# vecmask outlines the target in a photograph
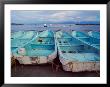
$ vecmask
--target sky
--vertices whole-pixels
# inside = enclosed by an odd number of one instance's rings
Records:
[[[100,22],[100,11],[98,10],[35,10],[37,11],[33,10],[35,11],[29,10],[31,11],[27,10],[28,11],[24,10],[26,11],[20,10],[12,10],[11,13],[11,23],[20,23],[27,24],[31,24],[44,23],[42,24],[47,23],[67,23],[82,22],[88,22],[86,21],[93,22]]]

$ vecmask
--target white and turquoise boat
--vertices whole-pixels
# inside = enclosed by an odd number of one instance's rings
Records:
[[[89,30],[88,35],[95,38],[100,39],[100,32],[96,31],[90,31]]]
[[[77,31],[73,31],[72,34],[72,36],[78,40],[82,41],[82,42],[95,48],[98,50],[100,50],[100,39],[98,39],[100,34],[98,33],[100,32],[94,32],[96,31],[92,32],[88,32],[90,33],[88,34],[84,32]],[[89,36],[89,34],[90,34],[90,35]]]
[[[48,30],[42,32],[41,33],[30,40],[29,42],[22,46],[17,49],[16,54],[16,58],[19,62],[21,64],[38,64],[47,63],[53,61],[56,57],[57,53],[57,49],[56,44],[54,38],[54,33],[52,31]]]
[[[100,58],[98,50],[97,50],[91,46],[84,43],[76,38],[73,37],[69,34],[65,32],[59,31],[60,32],[56,32],[56,39],[58,48],[58,52],[60,61],[62,64],[63,69],[66,71],[78,72],[83,71],[96,71],[100,70]],[[81,38],[83,37],[87,38],[88,37],[86,34],[86,36],[82,34],[81,37]]]
[[[38,33],[33,31],[19,31],[17,32],[13,32],[11,35],[11,51],[13,55],[16,53],[17,49],[22,47],[30,41],[35,37],[36,37]]]

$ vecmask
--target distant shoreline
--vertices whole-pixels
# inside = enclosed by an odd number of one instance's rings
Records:
[[[99,24],[74,24],[77,25],[101,25]],[[24,25],[26,24],[21,24],[11,23],[11,25]],[[37,25],[35,24],[28,24],[31,25]],[[71,24],[70,23],[70,25],[71,25]]]
[[[11,25],[23,25],[25,24],[21,24],[11,23]]]
[[[99,24],[74,24],[77,25],[101,25]]]

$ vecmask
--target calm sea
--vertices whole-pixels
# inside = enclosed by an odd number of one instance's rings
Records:
[[[31,30],[40,31],[47,30],[47,29],[55,31],[60,30],[68,31],[73,30],[83,31],[87,31],[91,30],[94,31],[100,31],[100,25],[82,25],[68,24],[51,24],[45,25],[48,27],[44,27],[44,25],[43,24],[39,24],[35,25],[34,23],[34,25],[30,24],[26,24],[24,25],[11,25],[11,30],[12,32],[19,31],[26,31]]]

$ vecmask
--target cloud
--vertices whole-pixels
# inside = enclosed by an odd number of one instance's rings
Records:
[[[92,17],[88,17],[84,20],[87,21],[94,21],[94,20],[98,21],[96,16],[90,16]]]
[[[83,10],[79,11],[81,10],[72,10],[74,11],[70,10],[69,11],[63,10],[49,10],[33,11],[24,11],[20,10],[16,11],[14,9],[11,13],[11,22],[20,23],[55,23],[59,22],[72,21],[70,22],[75,21],[100,21],[100,11],[97,11],[93,10],[91,11]]]

